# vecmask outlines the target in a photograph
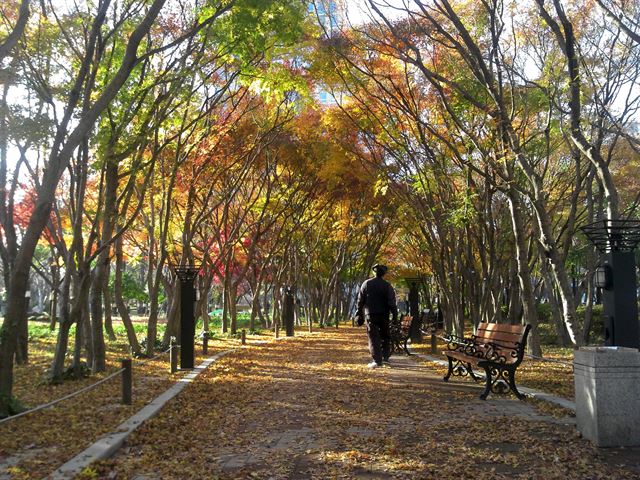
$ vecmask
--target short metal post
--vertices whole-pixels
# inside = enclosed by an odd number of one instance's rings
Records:
[[[242,329],[241,334],[241,343],[242,345],[246,345],[246,330],[244,329]]]
[[[431,335],[431,353],[433,354],[437,354],[437,339],[436,332],[432,330]]]
[[[203,354],[205,354],[205,356],[208,352],[208,342],[209,334],[206,330],[203,334]]]
[[[173,374],[177,372],[178,368],[179,347],[176,343],[175,337],[171,337],[170,344],[170,372]]]
[[[122,377],[122,403],[126,405],[132,405],[132,361],[130,357],[126,359],[121,359],[121,367],[123,368]]]

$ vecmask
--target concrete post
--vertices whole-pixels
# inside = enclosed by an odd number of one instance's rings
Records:
[[[132,405],[132,361],[130,357],[126,359],[121,359],[121,367],[123,368],[122,377],[122,403],[126,405]]]
[[[170,342],[171,349],[170,350],[170,370],[171,374],[176,373],[178,369],[178,365],[179,347],[177,346],[175,337],[172,336]]]
[[[574,361],[574,373],[577,427],[581,434],[599,447],[607,447],[640,446],[640,353],[637,349],[621,347],[586,347],[575,352]]]

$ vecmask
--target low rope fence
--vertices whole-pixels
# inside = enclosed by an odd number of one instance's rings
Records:
[[[94,389],[119,375],[122,376],[122,403],[126,405],[132,404],[133,390],[133,366],[139,367],[156,360],[169,353],[170,374],[175,374],[178,370],[178,361],[180,349],[180,345],[176,343],[176,337],[171,337],[170,344],[168,348],[152,357],[143,359],[135,362],[130,358],[121,359],[121,368],[94,383],[59,398],[5,418],[0,419],[0,425],[10,421],[54,406],[66,400],[70,399]],[[203,354],[208,354],[208,341],[210,337],[208,332],[204,332],[201,336],[203,340],[201,344]],[[243,328],[241,332],[241,344],[246,346],[246,332]]]
[[[53,406],[63,401],[70,399],[88,391],[89,391],[119,375],[125,371],[125,367],[123,367],[106,377],[88,386],[49,402],[19,413],[0,420],[0,424],[16,419],[21,417]]]
[[[132,404],[133,384],[133,369],[134,363],[131,358],[121,359],[121,368],[105,377],[87,386],[56,399],[8,417],[0,419],[0,425],[10,421],[54,406],[60,403],[92,390],[112,379],[122,374],[122,403],[126,405]],[[174,343],[176,339],[172,338],[169,348],[151,358],[148,358],[141,361],[135,362],[135,366],[142,366],[163,356],[170,352],[171,356],[171,373],[177,372],[177,357],[176,352],[180,346]]]
[[[136,365],[141,366],[152,361],[154,361],[163,356],[174,348],[178,347],[172,342],[168,348],[162,352],[159,353],[153,357],[149,358],[146,358],[143,360],[136,362]]]

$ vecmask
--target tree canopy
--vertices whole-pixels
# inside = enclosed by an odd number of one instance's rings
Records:
[[[579,228],[597,220],[638,219],[640,68],[638,5],[616,0],[362,1],[363,21],[350,22],[349,2],[285,0],[129,1],[113,0],[41,3],[14,0],[0,5],[0,258],[4,291],[4,316],[0,336],[0,416],[10,414],[14,364],[28,362],[28,313],[47,310],[58,337],[48,379],[58,382],[67,368],[79,375],[83,361],[96,373],[105,369],[105,351],[116,314],[126,328],[132,353],[148,355],[177,332],[179,297],[172,266],[199,266],[197,311],[207,331],[213,310],[221,310],[221,331],[236,334],[240,307],[247,306],[251,331],[279,323],[283,287],[296,291],[298,321],[325,326],[350,317],[357,289],[377,260],[386,262],[400,291],[402,277],[421,277],[427,306],[441,308],[448,331],[459,333],[483,320],[533,324],[531,350],[540,355],[540,304],[549,304],[555,334],[561,344],[578,346],[592,341],[593,307],[600,297],[591,277],[600,257]],[[146,343],[137,338],[130,311],[131,304],[145,313]],[[24,293],[32,289],[38,296],[28,306]],[[160,337],[158,321],[168,325]]]

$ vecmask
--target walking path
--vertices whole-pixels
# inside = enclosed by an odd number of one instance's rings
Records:
[[[390,368],[367,370],[366,338],[362,329],[345,328],[242,349],[217,361],[152,419],[141,426],[113,458],[93,468],[101,478],[165,479],[246,478],[270,479],[351,478],[361,479],[422,478],[640,478],[640,450],[602,450],[579,438],[571,418],[556,419],[540,413],[528,402],[490,396],[488,402],[477,399],[481,388],[468,380],[444,382],[431,370],[406,357],[393,357]]]

